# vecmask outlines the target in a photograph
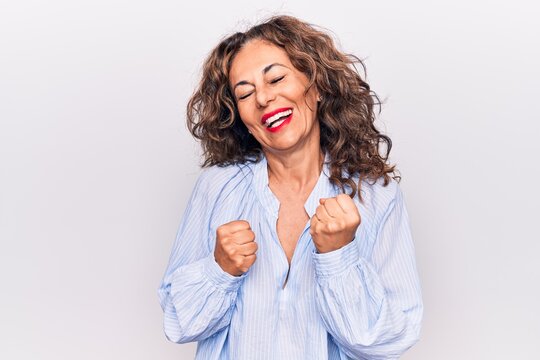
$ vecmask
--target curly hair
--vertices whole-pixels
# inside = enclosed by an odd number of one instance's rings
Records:
[[[320,146],[329,155],[330,181],[344,192],[349,188],[351,197],[357,196],[362,200],[360,189],[362,180],[368,180],[373,183],[382,177],[386,187],[391,178],[400,181],[395,165],[389,165],[388,159],[392,144],[391,139],[379,131],[374,125],[375,118],[374,107],[382,103],[358,72],[355,64],[360,64],[365,72],[365,65],[358,57],[340,52],[336,47],[332,38],[323,31],[317,30],[314,25],[301,21],[293,16],[274,16],[244,32],[238,32],[225,38],[213,49],[204,63],[201,81],[187,104],[187,121],[189,132],[202,143],[204,161],[202,167],[217,165],[221,166],[260,161],[262,154],[261,146],[251,135],[241,120],[236,103],[229,84],[229,71],[234,57],[245,44],[254,39],[267,41],[283,49],[288,55],[294,67],[305,74],[309,80],[306,92],[315,84],[322,98],[316,114],[320,125]],[[354,180],[355,176],[359,179],[357,184]]]

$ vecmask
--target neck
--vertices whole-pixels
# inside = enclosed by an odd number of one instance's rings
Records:
[[[290,151],[285,153],[265,152],[268,168],[269,183],[272,188],[272,184],[286,185],[290,190],[300,191],[308,187],[312,187],[319,177],[321,172],[324,161],[324,154],[320,146],[319,141],[307,144],[303,148],[295,151]]]

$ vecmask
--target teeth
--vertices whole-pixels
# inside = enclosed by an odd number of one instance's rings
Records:
[[[272,123],[273,122],[284,116],[287,116],[291,114],[292,112],[292,110],[290,109],[276,114],[272,116],[265,121],[265,124],[270,127],[270,126]]]
[[[285,120],[284,118],[283,120],[277,121],[274,123],[273,123],[269,126],[267,127],[269,128],[273,128],[278,126],[282,124]]]

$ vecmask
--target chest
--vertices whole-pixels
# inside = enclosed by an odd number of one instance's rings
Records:
[[[305,210],[302,201],[288,201],[282,202],[279,210],[277,224],[277,232],[280,243],[290,264],[298,241],[309,219],[308,215]]]

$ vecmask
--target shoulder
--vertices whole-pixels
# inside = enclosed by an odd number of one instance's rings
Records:
[[[224,191],[241,188],[250,184],[253,176],[253,163],[244,163],[225,166],[212,166],[205,168],[203,168],[196,182],[194,192],[199,194],[203,194],[208,200],[213,201],[217,199]]]
[[[376,222],[379,222],[397,203],[402,201],[402,193],[399,185],[397,181],[391,178],[388,184],[384,185],[384,178],[379,178],[376,182],[363,180],[361,184],[361,192],[363,200],[363,206],[371,212]]]
[[[367,199],[374,204],[378,204],[380,205],[387,204],[391,202],[399,195],[401,191],[398,182],[391,177],[387,185],[384,184],[384,179],[381,177],[374,182],[367,180],[363,180],[361,184],[361,189],[362,195],[367,201]]]

